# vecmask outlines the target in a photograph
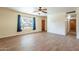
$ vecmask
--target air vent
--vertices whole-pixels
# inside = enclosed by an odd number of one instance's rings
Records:
[[[74,13],[77,11],[69,11],[71,12],[67,12],[67,14]]]

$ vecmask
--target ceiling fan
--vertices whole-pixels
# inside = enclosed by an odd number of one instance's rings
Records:
[[[47,8],[45,7],[40,7],[36,8],[34,12],[37,12],[38,14],[45,13],[46,15],[47,11]]]

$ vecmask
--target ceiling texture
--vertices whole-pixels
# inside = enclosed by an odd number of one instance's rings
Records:
[[[41,7],[44,9],[48,9],[44,11],[48,13],[43,13],[39,14],[39,12],[35,12],[39,10],[39,7],[7,7],[10,9],[21,12],[31,14],[41,16],[47,16],[47,14],[55,13],[60,12],[68,12],[76,10],[76,7]]]
[[[56,13],[63,12],[67,13],[68,12],[77,10],[76,9],[76,7],[48,7],[47,10],[48,14]]]
[[[47,13],[45,13],[41,12],[41,13],[37,10],[39,10],[39,7],[7,7],[10,9],[21,12],[31,14],[41,16],[47,16]],[[44,9],[48,9],[46,7],[42,7]],[[44,11],[47,12],[47,10]]]

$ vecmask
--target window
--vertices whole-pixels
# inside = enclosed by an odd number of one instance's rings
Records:
[[[32,22],[33,18],[31,17],[26,17],[28,16],[24,17],[23,16],[24,22],[24,28],[32,27]]]

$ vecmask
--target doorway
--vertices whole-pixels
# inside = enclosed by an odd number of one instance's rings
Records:
[[[67,29],[66,27],[66,35],[71,35],[76,37],[76,14],[74,13],[69,13],[68,15],[67,13],[67,18],[66,25]]]
[[[44,33],[45,29],[45,20],[42,20],[42,30]]]
[[[47,18],[46,17],[42,17],[42,23],[41,21],[42,25],[42,32],[46,32],[47,30],[47,24],[46,26],[47,22],[46,23]]]

